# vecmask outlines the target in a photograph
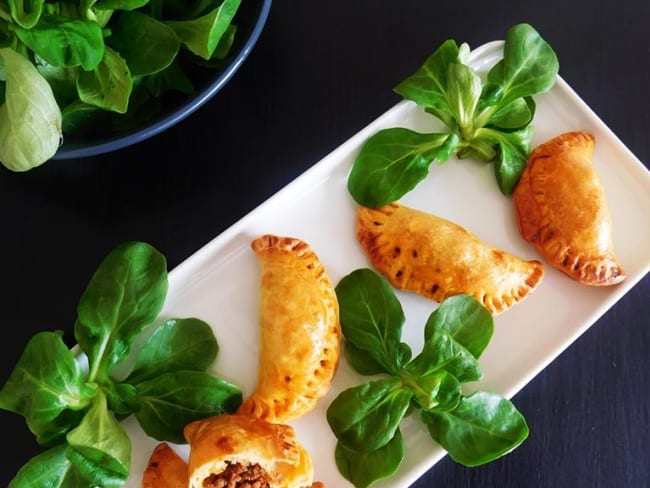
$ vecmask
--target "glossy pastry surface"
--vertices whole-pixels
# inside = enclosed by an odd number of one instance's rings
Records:
[[[374,267],[387,278],[394,287],[415,292],[439,302],[452,295],[468,294],[480,301],[493,314],[501,313],[525,298],[536,288],[544,274],[543,264],[536,260],[526,261],[487,244],[466,229],[445,219],[396,203],[392,203],[377,209],[359,207],[357,213],[356,231],[357,237]]]
[[[535,245],[546,261],[578,282],[589,285],[601,286],[617,284],[625,278],[625,273],[615,255],[612,236],[612,222],[602,182],[593,165],[594,137],[589,132],[577,131],[564,133],[534,148],[528,159],[527,165],[513,194],[513,201],[516,219],[520,233],[525,240]]]
[[[238,411],[242,413],[251,414],[272,422],[284,423],[308,413],[328,391],[339,363],[341,333],[337,298],[331,281],[314,250],[305,242],[297,238],[265,235],[252,241],[252,248],[256,254],[261,268],[260,291],[260,348],[257,383],[254,391],[243,403]]]
[[[314,474],[312,461],[306,450],[296,439],[295,432],[291,426],[271,423],[254,416],[238,414],[216,416],[190,423],[185,427],[184,434],[190,446],[189,463],[189,488],[204,488],[214,486],[251,486],[266,486],[272,488],[302,488],[311,486]]]

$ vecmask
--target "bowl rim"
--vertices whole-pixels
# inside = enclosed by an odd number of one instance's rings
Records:
[[[91,146],[66,148],[62,147],[53,155],[51,159],[58,160],[88,157],[115,151],[135,144],[156,135],[186,118],[202,106],[220,90],[228,82],[243,63],[255,45],[267,21],[271,6],[272,0],[263,0],[259,15],[251,32],[238,54],[223,69],[217,79],[204,90],[192,98],[191,102],[179,107],[157,122],[134,132],[116,136]]]

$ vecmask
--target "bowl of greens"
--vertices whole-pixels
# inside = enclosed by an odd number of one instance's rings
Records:
[[[0,7],[0,162],[12,171],[25,171],[40,165],[51,159],[72,159],[102,154],[129,146],[156,135],[187,117],[208,101],[228,82],[243,63],[259,38],[269,14],[272,0],[61,0],[56,2],[9,0]]]

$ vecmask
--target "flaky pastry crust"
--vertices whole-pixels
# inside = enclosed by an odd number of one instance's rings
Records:
[[[251,245],[261,266],[260,297],[260,347],[257,384],[252,394],[243,403],[237,412],[258,416],[271,422],[284,423],[301,416],[313,409],[318,401],[328,392],[339,362],[341,332],[338,303],[333,285],[317,255],[307,243],[297,238],[265,235],[253,240]]]
[[[593,165],[595,139],[592,134],[582,131],[572,131],[560,135],[534,148],[513,194],[513,202],[518,229],[523,238],[535,246],[547,262],[573,279],[585,285],[604,286],[620,283],[625,277],[625,273],[615,255],[613,247],[611,218],[602,182]]]
[[[192,422],[185,427],[184,434],[190,446],[189,467],[189,488],[204,488],[213,475],[218,475],[226,470],[229,464],[239,464],[244,466],[257,465],[264,470],[264,481],[269,483],[270,488],[302,488],[311,486],[314,474],[312,461],[308,453],[296,438],[294,429],[290,425],[274,424],[254,416],[238,414],[224,414]]]
[[[413,291],[438,302],[456,294],[468,294],[480,301],[492,314],[499,314],[525,298],[533,291],[542,279],[544,272],[542,263],[536,260],[526,261],[489,245],[461,226],[439,217],[394,202],[376,209],[360,206],[357,212],[356,235],[374,267],[397,289]]]

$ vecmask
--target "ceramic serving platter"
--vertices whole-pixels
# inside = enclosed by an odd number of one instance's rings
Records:
[[[249,245],[254,238],[267,233],[301,238],[310,244],[318,254],[334,284],[353,270],[370,266],[354,235],[355,204],[346,187],[348,173],[363,141],[380,129],[400,126],[428,132],[440,127],[434,118],[406,100],[394,106],[315,165],[202,248],[170,273],[170,287],[162,317],[199,317],[211,325],[220,344],[220,352],[211,372],[240,386],[245,397],[256,384],[258,348],[259,265]],[[568,130],[588,130],[596,139],[594,164],[603,181],[612,216],[616,252],[628,276],[624,282],[613,287],[597,288],[580,285],[547,265],[543,280],[532,296],[495,318],[495,335],[479,361],[485,377],[473,387],[512,397],[635,285],[650,270],[650,173],[560,76],[551,92],[535,97],[536,103],[534,146]],[[491,245],[526,259],[540,258],[535,249],[521,238],[516,227],[511,198],[499,193],[491,164],[452,158],[442,165],[432,164],[428,178],[403,198],[401,202],[458,223]],[[326,421],[326,409],[338,393],[367,379],[353,372],[343,358],[330,392],[312,412],[292,423],[300,440],[314,459],[316,478],[329,487],[353,486],[337,472],[333,454],[336,441]],[[375,487],[407,487],[445,455],[445,451],[434,443],[415,415],[402,420],[401,428],[405,441],[405,459],[396,474]],[[421,347],[424,322],[438,304],[413,294],[397,292],[407,317],[402,336],[417,355]],[[132,475],[125,486],[132,488],[140,487],[142,473],[157,441],[144,435],[133,418],[125,421],[133,443]],[[483,72],[501,58],[502,41],[494,41],[471,51],[471,65]],[[188,456],[187,445],[172,446],[183,456]]]

